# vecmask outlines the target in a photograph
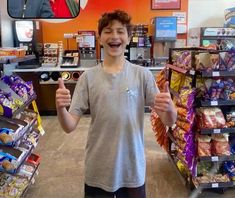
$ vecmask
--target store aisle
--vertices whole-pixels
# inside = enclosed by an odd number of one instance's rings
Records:
[[[35,152],[40,154],[42,159],[39,169],[39,175],[37,176],[35,184],[30,187],[25,197],[28,198],[83,198],[84,158],[84,151],[87,133],[90,120],[89,116],[84,116],[81,120],[77,128],[77,132],[70,134],[65,134],[60,127],[56,117],[54,116],[43,117],[43,125],[46,133],[40,140],[40,142]],[[183,185],[164,151],[155,143],[154,135],[151,129],[149,118],[149,114],[146,114],[145,119],[145,142],[146,148],[147,168],[146,189],[148,198],[186,198],[189,194],[188,190]],[[210,192],[204,192],[198,197],[216,197],[227,198],[234,197],[235,189],[227,190],[223,195]]]

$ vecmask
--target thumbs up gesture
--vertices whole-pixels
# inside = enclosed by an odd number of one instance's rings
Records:
[[[65,87],[63,79],[59,78],[58,80],[59,84],[59,88],[56,91],[56,105],[57,109],[60,108],[62,108],[70,106],[71,100],[71,98],[70,91]]]
[[[158,113],[163,112],[168,112],[174,110],[174,105],[172,100],[171,97],[169,89],[169,82],[167,81],[166,83],[165,81],[164,88],[163,92],[158,93],[155,97],[154,108]]]

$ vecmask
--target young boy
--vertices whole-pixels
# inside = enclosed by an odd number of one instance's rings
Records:
[[[144,111],[144,106],[151,106],[156,109],[160,117],[166,125],[170,126],[175,122],[177,114],[172,101],[166,84],[166,93],[159,93],[153,76],[151,72],[143,67],[132,64],[125,59],[124,54],[127,45],[130,41],[130,18],[127,13],[117,10],[116,11],[104,14],[99,21],[98,27],[99,41],[104,48],[104,62],[85,72],[81,76],[76,86],[74,93],[72,103],[69,91],[65,87],[62,80],[59,81],[59,88],[56,93],[56,101],[58,117],[62,127],[68,133],[75,129],[83,113],[90,108],[91,122],[86,147],[85,170],[85,197],[109,198],[113,197],[120,198],[145,198],[145,173],[146,165],[144,151],[144,137],[143,133]],[[70,105],[69,112],[65,109]]]

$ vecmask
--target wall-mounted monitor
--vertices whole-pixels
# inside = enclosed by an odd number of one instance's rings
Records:
[[[34,25],[33,21],[27,20],[19,20],[14,22],[14,27],[16,35],[15,35],[17,40],[19,41],[17,42],[32,42],[33,38],[34,30]]]
[[[155,23],[155,36],[154,34],[155,41],[175,41],[177,38],[177,17],[169,16],[165,16],[167,17],[156,17],[154,21]]]

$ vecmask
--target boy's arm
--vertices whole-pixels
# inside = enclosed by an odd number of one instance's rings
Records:
[[[176,122],[177,116],[177,111],[173,102],[171,98],[171,97],[168,86],[169,86],[169,82],[166,82],[164,86],[164,92],[159,92],[161,93],[156,94],[154,105],[154,108],[162,121],[164,124],[170,127]]]
[[[57,115],[61,126],[66,133],[69,133],[73,131],[76,127],[80,119],[80,116],[78,116],[74,115],[67,111],[66,107],[70,106],[71,100],[70,90],[69,92],[68,88],[67,90],[62,79],[59,79],[59,87],[56,92],[56,103]]]
[[[79,122],[80,118],[80,116],[78,116],[74,115],[67,111],[67,110],[64,106],[63,108],[59,108],[59,110],[57,107],[57,113],[58,119],[60,123],[61,126],[66,133],[69,133],[73,131],[76,127]]]

